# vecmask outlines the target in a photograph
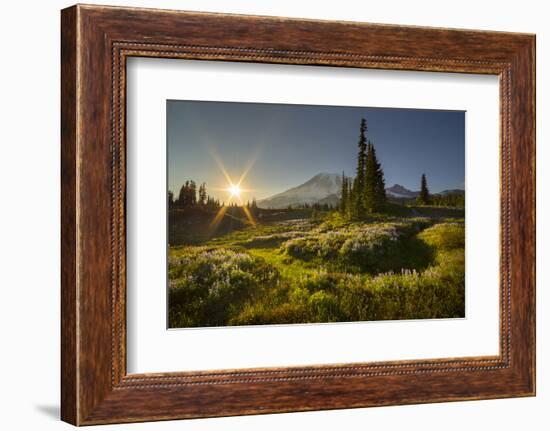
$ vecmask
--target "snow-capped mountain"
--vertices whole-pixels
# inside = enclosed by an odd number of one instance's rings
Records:
[[[289,189],[283,192],[258,201],[258,206],[262,208],[267,208],[276,209],[287,208],[289,205],[294,206],[307,204],[311,205],[316,203],[321,204],[328,204],[334,207],[338,205],[341,196],[342,178],[340,174],[320,173],[304,183],[298,186]],[[396,184],[386,189],[387,198],[408,199],[414,199],[419,195],[419,191],[412,191],[401,185]],[[453,194],[464,194],[464,190],[456,189],[442,191],[434,194],[444,195]]]
[[[258,201],[258,206],[262,208],[269,208],[278,209],[297,205],[321,203],[331,203],[335,205],[339,199],[341,192],[342,182],[342,178],[340,174],[320,173],[299,186],[291,188],[283,192]]]
[[[386,189],[386,194],[388,197],[401,198],[411,199],[415,198],[419,195],[419,191],[412,191],[398,184],[396,184],[391,187],[387,188]]]

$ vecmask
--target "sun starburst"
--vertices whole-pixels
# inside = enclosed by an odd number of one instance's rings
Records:
[[[230,197],[233,197],[240,198],[241,191],[242,191],[239,185],[237,184],[230,184],[229,188],[226,190],[230,193]]]
[[[243,188],[242,185],[247,175],[252,168],[257,158],[257,154],[250,159],[248,161],[237,182],[233,182],[233,181],[225,167],[221,157],[214,146],[210,146],[209,151],[217,165],[227,181],[227,187],[214,190],[226,191],[229,195],[228,203],[237,203],[242,209],[247,220],[251,225],[256,226],[257,222],[254,216],[243,200],[243,194],[248,194],[254,191],[253,189]],[[212,221],[211,226],[211,230],[214,232],[224,217],[228,209],[228,205],[225,201]],[[235,219],[235,214],[230,215]]]

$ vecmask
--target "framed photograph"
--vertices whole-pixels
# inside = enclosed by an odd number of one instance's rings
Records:
[[[80,5],[62,11],[62,386],[61,419],[81,425],[527,396],[535,395],[535,36],[522,34]]]
[[[465,317],[465,234],[464,223],[465,113],[461,111],[168,100],[166,108],[168,159],[168,328],[375,321]],[[431,194],[426,175],[417,169],[427,170],[440,191]],[[408,189],[403,184],[419,186],[418,192]],[[396,184],[386,188],[388,177]]]

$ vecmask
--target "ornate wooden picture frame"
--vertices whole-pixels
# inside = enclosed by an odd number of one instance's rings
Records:
[[[62,235],[61,416],[64,421],[79,425],[360,407],[525,396],[535,395],[535,35],[414,27],[110,7],[77,5],[62,11],[61,45],[62,195]],[[132,56],[305,65],[325,65],[358,68],[491,74],[500,77],[501,218],[500,263],[500,355],[492,357],[466,357],[441,359],[217,371],[126,374],[126,263],[125,258],[126,60]]]

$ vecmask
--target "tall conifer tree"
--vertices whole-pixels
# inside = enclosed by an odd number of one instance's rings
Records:
[[[199,187],[198,197],[198,201],[199,205],[204,206],[206,205],[207,197],[206,187],[206,183],[204,181]]]
[[[366,209],[369,213],[374,211],[375,203],[376,196],[375,196],[377,177],[377,169],[374,148],[371,142],[369,140],[367,147],[367,152],[365,168],[365,181],[364,196]]]
[[[358,144],[358,151],[357,162],[356,177],[354,181],[353,194],[353,212],[354,216],[360,218],[364,217],[366,213],[365,190],[365,180],[366,169],[365,171],[367,156],[367,142],[366,138],[367,126],[366,120],[362,117],[360,125],[360,134]]]
[[[369,212],[379,212],[383,210],[386,201],[385,186],[383,171],[380,164],[377,159],[374,145],[369,140],[367,148],[366,170],[365,181],[365,197],[366,207]]]
[[[377,158],[375,149],[373,144],[371,144],[372,148],[372,151],[376,169],[376,177],[374,195],[374,205],[373,209],[375,212],[379,212],[383,210],[386,202],[385,182],[383,170],[380,163]]]
[[[418,203],[425,205],[429,204],[430,202],[430,197],[428,188],[427,184],[427,180],[425,175],[423,172],[421,179],[421,188],[420,193],[418,197]]]

